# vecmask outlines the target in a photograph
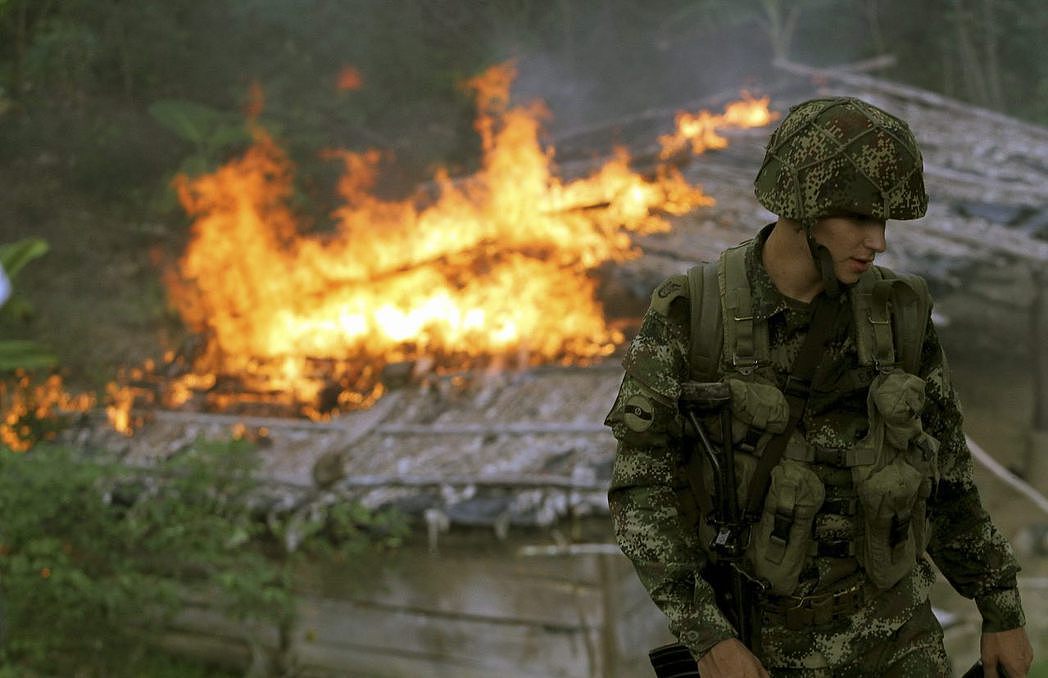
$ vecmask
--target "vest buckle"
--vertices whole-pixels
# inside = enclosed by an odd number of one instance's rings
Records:
[[[737,353],[733,353],[731,364],[738,372],[744,375],[750,375],[758,366],[758,360],[754,357],[740,357]]]

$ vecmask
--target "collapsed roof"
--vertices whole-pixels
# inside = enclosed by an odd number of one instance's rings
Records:
[[[607,512],[605,493],[615,442],[602,424],[622,374],[615,357],[590,367],[549,367],[440,375],[428,374],[419,366],[404,366],[402,377],[374,407],[322,423],[176,412],[155,412],[151,423],[125,443],[129,462],[146,464],[151,456],[177,453],[200,435],[227,435],[234,424],[267,431],[259,453],[266,459],[265,475],[294,505],[303,495],[330,502],[349,495],[372,507],[391,505],[425,518],[434,532],[453,524],[492,527],[497,535],[514,526],[550,526],[567,517]],[[1015,262],[1042,266],[1048,255],[1048,130],[926,92],[855,73],[819,71],[789,65],[781,80],[764,89],[777,110],[818,95],[859,96],[909,121],[922,147],[931,206],[923,219],[889,227],[890,251],[880,258],[889,267],[923,274],[938,291],[959,285],[966,267],[978,263]],[[684,172],[718,203],[676,220],[673,232],[636,238],[641,257],[604,272],[603,297],[610,314],[635,324],[651,289],[661,280],[746,239],[773,218],[752,197],[752,178],[761,160],[768,129],[729,132],[731,147],[697,157]],[[581,173],[591,163],[594,149],[610,149],[613,141],[628,144],[635,158],[652,157],[657,135],[669,130],[673,111],[656,111],[562,135],[557,145],[563,171]],[[737,95],[735,91],[697,103],[713,109]]]

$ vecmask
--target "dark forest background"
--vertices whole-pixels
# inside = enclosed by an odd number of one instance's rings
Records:
[[[298,166],[296,208],[321,228],[331,210],[337,164],[320,158],[321,149],[378,147],[393,152],[382,190],[404,194],[441,164],[455,174],[471,171],[479,155],[470,96],[459,83],[490,65],[515,58],[520,73],[514,96],[547,101],[551,135],[654,107],[671,107],[727,90],[758,86],[776,75],[770,64],[776,57],[821,67],[890,53],[896,64],[877,74],[1039,123],[1048,125],[1048,59],[1043,58],[1043,40],[1048,31],[1048,5],[1038,0],[645,0],[338,0],[0,0],[0,243],[32,235],[47,238],[53,251],[18,280],[34,311],[19,324],[2,326],[2,332],[44,340],[55,349],[74,381],[97,386],[112,378],[115,368],[156,352],[182,331],[166,306],[155,266],[181,252],[188,226],[168,187],[175,173],[210,169],[249,143],[242,118],[257,91],[265,97],[261,122],[278,137]]]

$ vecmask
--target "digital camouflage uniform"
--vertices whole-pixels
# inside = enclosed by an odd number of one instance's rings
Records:
[[[712,587],[699,574],[709,559],[707,544],[699,537],[686,503],[684,426],[676,399],[682,382],[692,379],[689,363],[690,303],[688,277],[679,274],[661,284],[623,361],[626,375],[607,421],[619,443],[608,498],[617,539],[657,606],[667,615],[672,633],[698,658],[718,642],[737,635],[716,603]],[[974,486],[972,460],[962,432],[962,416],[939,339],[929,319],[916,372],[925,382],[925,401],[919,417],[925,431],[938,440],[938,484],[927,501],[931,534],[926,553],[961,595],[974,599],[983,617],[984,633],[1017,628],[1025,623],[1016,586],[1017,563],[1008,543],[991,523]],[[907,574],[886,590],[875,589],[849,617],[796,631],[773,617],[763,619],[758,656],[774,676],[949,676],[940,627],[927,602],[935,575],[927,556],[920,556]],[[839,313],[804,415],[797,427],[811,445],[846,450],[867,433],[854,424],[867,413],[867,394],[877,369],[860,365],[851,313]],[[812,306],[786,297],[777,290],[762,263],[761,252],[772,226],[767,227],[746,246],[745,263],[754,314],[767,318],[770,378],[782,389],[810,325]],[[793,595],[814,596],[868,578],[855,555],[808,556]],[[820,512],[811,528],[815,541],[840,542],[855,536],[857,516]],[[829,463],[811,465],[830,492],[853,493],[848,471]],[[836,303],[851,304],[846,293]]]

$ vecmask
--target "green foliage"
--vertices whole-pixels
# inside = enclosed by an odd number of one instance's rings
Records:
[[[211,107],[191,101],[167,99],[155,102],[149,106],[149,113],[155,120],[180,138],[193,144],[196,152],[183,163],[183,171],[193,174],[208,170],[220,159],[220,155],[232,145],[247,142],[250,138],[241,114],[220,111]]]
[[[0,263],[3,267],[9,279],[13,282],[19,273],[29,262],[46,254],[50,249],[48,244],[45,240],[36,238],[27,238],[16,242],[7,244],[0,244]]]
[[[26,75],[29,80],[52,87],[66,96],[75,97],[80,96],[90,87],[94,66],[100,48],[99,39],[92,27],[71,17],[57,17],[45,21],[38,27],[26,57]]]
[[[0,372],[7,372],[19,369],[36,369],[54,366],[57,361],[56,357],[37,343],[26,340],[0,340]],[[12,243],[0,245],[0,265],[12,285],[18,275],[28,263],[46,254],[49,249],[48,243],[42,239],[28,238]],[[32,314],[32,307],[20,296],[14,293],[3,308],[3,314],[9,317],[27,317]]]
[[[6,517],[0,532],[0,574],[6,611],[7,640],[0,655],[2,662],[26,672],[37,671],[52,675],[106,676],[148,675],[143,669],[156,636],[189,600],[201,601],[250,627],[252,623],[270,621],[285,629],[293,622],[292,573],[296,556],[272,551],[270,528],[258,512],[264,507],[254,475],[256,454],[243,442],[198,442],[188,450],[139,472],[103,456],[86,456],[58,446],[42,445],[25,454],[0,453],[0,511]],[[382,520],[356,507],[336,510],[352,549],[369,549],[374,541],[371,527]],[[312,551],[342,552],[346,545],[320,543],[322,530],[303,543],[302,554]]]
[[[0,372],[12,372],[16,370],[33,370],[53,367],[57,362],[56,356],[42,347],[36,342],[25,340],[0,340]]]

